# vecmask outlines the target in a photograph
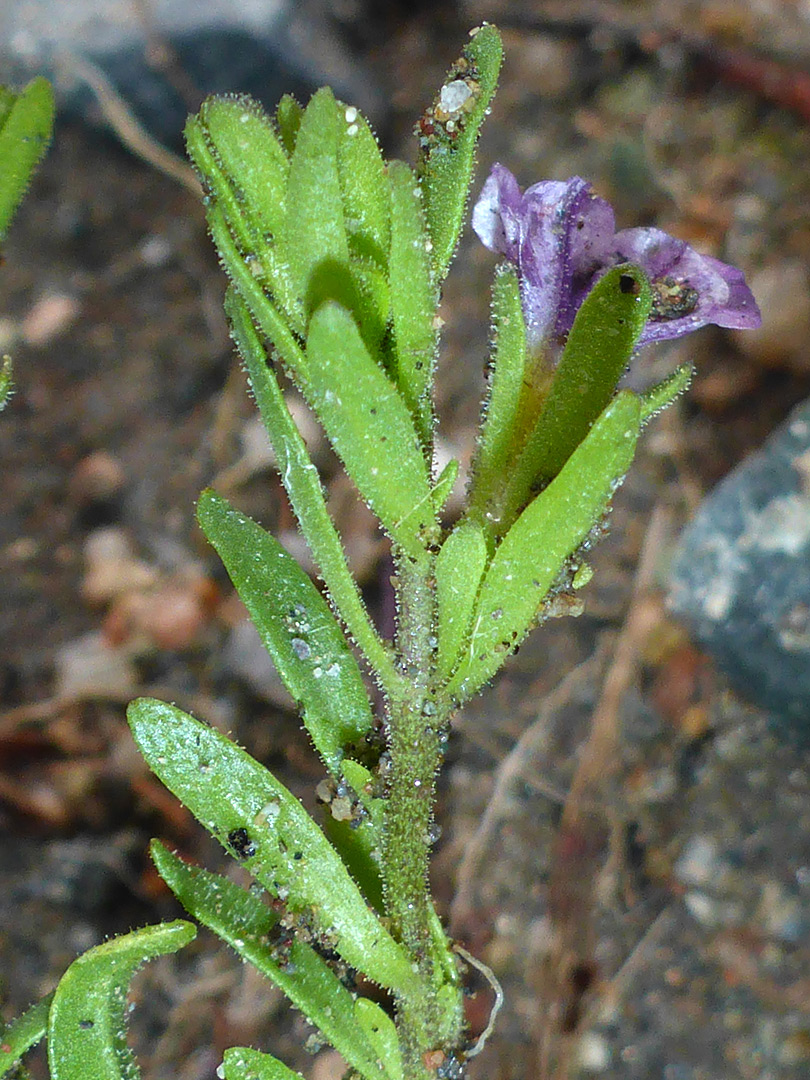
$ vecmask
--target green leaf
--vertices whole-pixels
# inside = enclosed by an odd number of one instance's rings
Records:
[[[501,542],[485,576],[476,607],[468,646],[447,688],[461,700],[468,698],[492,676],[542,614],[543,601],[569,558],[584,541],[605,510],[612,494],[632,462],[640,424],[640,403],[637,395],[624,390],[608,405],[587,436],[547,488],[529,504]]]
[[[345,269],[347,275],[349,254],[337,157],[338,131],[338,108],[330,89],[324,87],[314,95],[303,113],[290,165],[286,206],[286,218],[278,238],[279,255],[289,269],[295,292],[303,300],[307,315],[311,314],[314,304],[311,293],[315,271],[323,264]]]
[[[495,91],[502,58],[502,43],[497,29],[491,25],[485,25],[472,32],[470,41],[448,74],[439,95],[420,123],[421,152],[418,170],[425,195],[427,224],[433,244],[433,261],[436,277],[440,280],[445,276],[456,247],[466,214],[466,208],[475,160],[475,150],[480,128]]]
[[[323,277],[315,276],[310,294],[312,311],[328,300],[334,300],[353,312],[367,347],[377,360],[382,360],[381,346],[388,327],[390,303],[390,290],[386,273],[372,257],[351,259],[349,276],[343,269],[324,263],[320,268],[324,273]]]
[[[438,617],[438,646],[436,662],[437,675],[441,680],[449,677],[469,634],[475,603],[487,561],[487,546],[481,527],[471,522],[459,524],[444,542],[437,558],[435,570]]]
[[[39,1043],[47,1031],[49,1010],[54,997],[52,993],[33,1005],[18,1018],[0,1029],[0,1077],[7,1075],[20,1060],[25,1053]]]
[[[270,655],[287,690],[301,707],[304,724],[330,772],[337,775],[346,748],[361,739],[374,723],[361,672],[344,636],[325,600],[301,567],[268,532],[229,505],[226,500],[209,490],[201,494],[196,515],[205,535],[218,552]]]
[[[278,104],[276,114],[276,123],[282,144],[288,156],[293,154],[303,114],[303,108],[291,94],[284,94]]]
[[[157,869],[188,913],[210,929],[283,991],[290,1000],[322,1034],[323,1038],[339,1051],[348,1063],[368,1077],[382,1077],[377,1053],[357,1025],[354,997],[314,949],[278,926],[280,916],[257,895],[222,876],[185,863],[157,841],[152,841],[151,852]]]
[[[386,913],[380,865],[380,853],[384,806],[383,799],[370,795],[374,778],[364,766],[350,759],[344,759],[342,767],[343,777],[351,790],[357,797],[366,817],[355,816],[347,820],[341,815],[335,816],[332,802],[325,810],[324,831],[367,900],[377,912]],[[346,795],[343,784],[336,793],[345,800]]]
[[[186,921],[177,921],[144,928],[113,939],[86,952],[71,964],[57,986],[49,1013],[48,1034],[48,1061],[52,1080],[134,1080],[139,1073],[125,1035],[126,991],[134,972],[148,959],[176,951],[194,939],[197,929]]]
[[[211,149],[225,175],[233,186],[242,211],[254,221],[260,236],[275,237],[284,219],[286,190],[289,162],[270,120],[260,105],[247,95],[228,95],[208,98],[201,107],[197,122],[202,126]]]
[[[459,461],[452,457],[442,470],[432,490],[432,497],[435,512],[437,516],[441,514],[452,492],[458,478],[459,470]]]
[[[389,272],[391,296],[391,307],[396,363],[395,380],[410,410],[423,446],[430,449],[433,441],[434,418],[432,388],[438,341],[436,322],[438,291],[434,281],[420,187],[411,168],[403,162],[392,161],[388,168],[391,193],[392,230]]]
[[[226,295],[225,306],[235,343],[246,366],[252,391],[275,452],[279,472],[304,535],[333,602],[348,629],[377,675],[390,692],[400,679],[390,655],[369,618],[355,581],[348,568],[341,542],[327,509],[317,470],[311,461],[299,432],[290,414],[274,372],[268,365],[266,353],[255,329],[245,303],[231,288]]]
[[[430,903],[428,910],[428,921],[434,956],[438,967],[444,975],[444,980],[437,993],[440,1010],[444,1015],[444,1023],[448,1029],[459,1031],[463,1021],[462,981],[451,942],[442,924],[434,905]]]
[[[612,397],[619,379],[627,367],[650,312],[653,294],[642,270],[630,265],[610,269],[595,285],[582,304],[576,316],[544,406],[511,477],[504,503],[503,518],[510,524],[512,514],[521,509],[531,491],[557,475]]]
[[[487,503],[494,493],[502,488],[510,467],[520,446],[519,417],[526,365],[526,336],[517,271],[511,266],[503,264],[497,269],[493,288],[492,309],[494,347],[482,428],[473,466],[473,478],[469,495],[470,508],[478,517],[486,512]]]
[[[355,1014],[359,1025],[374,1048],[383,1064],[386,1075],[392,1080],[403,1080],[403,1067],[395,1024],[387,1014],[374,1002],[361,998],[355,1002]]]
[[[246,1047],[234,1047],[226,1050],[223,1057],[224,1080],[301,1080],[302,1074],[295,1072],[271,1055]]]
[[[225,736],[174,707],[152,699],[140,699],[129,705],[128,716],[135,741],[153,771],[230,853],[242,859],[249,872],[275,896],[283,896],[290,910],[310,925],[324,945],[337,951],[349,964],[387,988],[419,993],[420,987],[407,956],[367,906],[336,852],[298,800],[265,768]]]
[[[639,395],[641,402],[641,424],[645,424],[666,407],[673,403],[675,399],[689,387],[694,374],[694,366],[688,362],[679,367],[663,380]]]
[[[460,1032],[464,1031],[464,999],[457,968],[455,968],[455,954],[445,947],[445,951],[449,961],[454,967],[454,977],[453,981],[445,983],[437,989],[436,1001],[441,1021],[441,1026],[438,1031],[439,1041],[445,1041],[453,1045],[458,1042]]]
[[[7,405],[13,393],[12,364],[11,358],[7,355],[2,357],[2,366],[0,366],[0,412]]]
[[[409,556],[423,556],[426,533],[435,522],[428,472],[411,416],[395,387],[367,351],[350,313],[331,301],[323,305],[312,317],[307,347],[310,377],[309,389],[311,402],[333,445],[357,487],[396,544]]]
[[[372,259],[381,269],[387,265],[390,240],[391,213],[383,159],[376,139],[367,122],[355,107],[336,103],[338,116],[337,165],[343,203],[344,220],[350,254],[361,259]]]
[[[223,267],[235,290],[243,297],[255,322],[277,351],[290,375],[301,385],[305,385],[307,369],[306,359],[296,336],[288,322],[268,295],[237,246],[222,208],[215,202],[208,209],[207,218],[213,241],[221,259]]]
[[[18,96],[10,87],[0,84],[0,129],[1,131],[9,115]]]
[[[46,150],[51,138],[54,112],[53,90],[46,79],[39,77],[32,80],[18,95],[3,86],[0,102],[0,244],[4,241],[12,218],[28,186],[34,171]]]
[[[576,315],[537,427],[539,452],[542,439],[542,453],[537,454],[533,471],[536,479],[548,480],[555,477],[613,396],[617,384],[628,365],[650,314],[652,294],[646,275],[635,266],[626,265],[609,270],[591,290]],[[532,453],[533,445],[531,440],[526,452]]]
[[[303,331],[303,308],[287,267],[279,257],[274,241],[285,219],[286,190],[289,162],[268,118],[259,105],[246,96],[211,97],[204,102],[199,114],[188,119],[185,130],[187,150],[207,192],[209,225],[227,273],[237,276],[239,263],[243,261],[252,280],[252,287],[271,293],[297,333]],[[229,255],[218,234],[220,216],[235,247],[234,255]]]

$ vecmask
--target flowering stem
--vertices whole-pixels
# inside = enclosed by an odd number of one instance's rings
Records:
[[[399,559],[396,587],[399,616],[397,642],[401,671],[408,690],[389,699],[386,722],[387,748],[390,759],[382,864],[387,904],[395,935],[404,944],[419,972],[422,984],[437,988],[444,980],[432,928],[433,912],[428,875],[436,776],[443,752],[442,732],[447,722],[449,706],[437,700],[430,683],[435,651],[435,594],[431,583],[434,557],[427,554],[416,562],[405,557]],[[446,1038],[434,993],[416,998],[401,998],[398,1003],[399,1028],[403,1046],[405,1073],[410,1080],[428,1076],[422,1056]]]

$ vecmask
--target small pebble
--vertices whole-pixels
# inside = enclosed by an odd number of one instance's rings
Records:
[[[806,374],[810,369],[810,354],[806,345],[810,337],[810,278],[805,261],[787,260],[764,268],[750,276],[749,283],[763,314],[762,326],[758,329],[735,332],[734,336],[736,345],[744,355],[764,366],[785,366]]]
[[[155,584],[158,577],[157,571],[136,557],[128,534],[122,529],[114,527],[96,529],[87,536],[84,553],[87,570],[82,584],[82,595],[89,604],[102,605],[129,591],[145,589]]]
[[[773,938],[793,944],[798,944],[805,939],[809,928],[803,909],[798,897],[789,895],[778,881],[769,881],[763,885],[757,916],[762,923],[766,933]]]
[[[131,591],[120,596],[111,609],[103,625],[108,639],[122,644],[140,638],[150,647],[178,651],[188,648],[197,641],[202,630],[209,620],[205,594],[195,581],[176,580],[167,582],[143,591]]]
[[[470,97],[472,92],[464,80],[458,79],[446,84],[442,87],[439,97],[439,106],[444,112],[451,113],[456,112],[462,108]]]
[[[171,259],[173,252],[172,246],[167,237],[157,234],[150,234],[143,239],[137,249],[144,264],[152,269],[165,265]]]
[[[106,694],[116,698],[134,694],[138,685],[138,678],[131,661],[121,650],[111,647],[100,633],[92,632],[62,645],[55,653],[55,696],[67,699],[80,699],[96,695]]]
[[[690,885],[704,885],[710,882],[716,877],[718,870],[718,860],[716,843],[710,837],[702,836],[693,836],[675,866],[675,874],[682,883]]]
[[[533,94],[550,101],[562,99],[574,91],[582,69],[578,62],[580,55],[579,47],[573,42],[544,34],[530,34],[523,31],[517,33],[504,33],[504,44],[508,51],[510,68],[510,81],[516,86],[530,87]]]
[[[39,347],[46,345],[66,331],[79,315],[80,307],[78,300],[67,294],[50,294],[42,297],[34,303],[22,323],[22,337],[29,346]]]
[[[117,458],[105,451],[101,450],[88,454],[78,462],[70,478],[70,490],[75,500],[81,504],[111,499],[121,491],[125,481],[124,469]]]
[[[340,1080],[346,1072],[347,1066],[345,1060],[334,1050],[328,1049],[319,1054],[309,1069],[312,1080]]]
[[[610,1047],[606,1039],[597,1033],[590,1032],[583,1036],[579,1045],[579,1064],[582,1069],[592,1073],[604,1072],[611,1064],[611,1052]]]

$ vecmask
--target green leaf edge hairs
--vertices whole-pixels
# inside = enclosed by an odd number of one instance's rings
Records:
[[[38,164],[46,151],[52,135],[54,112],[53,88],[45,78],[36,77],[19,92],[6,85],[0,85],[0,253],[12,220],[23,198]],[[0,412],[6,406],[13,392],[12,363],[10,356],[0,356]]]
[[[503,256],[492,291],[493,348],[481,428],[464,513],[448,527],[441,518],[459,463],[435,475],[433,386],[439,344],[437,306],[466,214],[478,135],[496,89],[503,49],[495,26],[477,28],[417,126],[418,167],[384,159],[365,118],[322,88],[305,108],[286,95],[272,118],[246,96],[210,97],[186,127],[187,149],[203,184],[210,232],[229,282],[224,304],[236,347],[275,452],[281,479],[321,577],[320,589],[274,538],[211,490],[201,494],[197,519],[244,602],[325,766],[323,828],[267,769],[229,738],[171,705],[145,698],[132,703],[128,715],[134,739],[153,771],[255,881],[250,889],[183,861],[155,840],[154,865],[187,911],[284,991],[358,1076],[372,1080],[432,1080],[462,1076],[465,1060],[479,1049],[467,1039],[462,1001],[466,953],[444,933],[427,885],[436,784],[453,713],[487,684],[529,631],[588,575],[586,552],[604,529],[612,495],[630,467],[641,428],[689,385],[688,364],[643,394],[616,387],[638,347],[706,325],[754,326],[760,314],[739,272],[654,229],[614,230],[612,209],[580,179],[537,183],[523,192],[508,169],[495,165],[473,209],[473,227],[484,244]],[[0,1052],[0,1077],[44,1035],[54,1080],[133,1078],[138,1072],[126,1045],[122,1005],[131,973],[147,958],[183,947],[196,931],[181,921],[132,932],[95,948],[73,963],[54,993],[6,1029]],[[384,640],[368,614],[327,508],[319,475],[287,407],[278,372],[297,386],[391,543],[398,619],[394,641]],[[287,1080],[296,1074],[266,1052],[235,1046],[217,1072],[227,1080]],[[351,972],[386,991],[386,1007],[358,994]],[[382,704],[374,713],[365,677],[375,681]]]

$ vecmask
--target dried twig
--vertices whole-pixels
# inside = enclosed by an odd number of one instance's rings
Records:
[[[590,735],[582,750],[566,803],[552,857],[549,891],[549,914],[552,924],[552,947],[542,969],[540,984],[540,1017],[538,1037],[538,1075],[541,1080],[562,1080],[567,1074],[576,1034],[581,1028],[584,1004],[595,979],[596,970],[593,957],[595,890],[607,838],[607,814],[597,809],[618,763],[621,706],[624,696],[637,677],[642,645],[660,616],[658,606],[650,602],[649,592],[653,583],[658,554],[670,529],[670,513],[659,505],[654,513],[646,534],[631,601],[591,723]]]
[[[493,1031],[498,1013],[503,1006],[504,996],[502,988],[499,981],[490,967],[473,956],[459,944],[455,943],[453,948],[459,955],[484,976],[494,993],[494,1001],[487,1024],[484,1030],[479,1036],[472,1048],[467,1051],[465,1056],[467,1060],[476,1056],[481,1053]]]
[[[546,748],[552,728],[552,718],[571,698],[579,684],[592,680],[604,657],[598,649],[593,655],[573,669],[546,697],[535,720],[523,733],[513,748],[500,764],[496,772],[492,794],[475,833],[467,845],[457,873],[456,890],[450,911],[451,930],[462,925],[474,907],[474,888],[481,864],[491,847],[495,830],[502,819],[509,811],[509,795],[513,785],[524,777],[529,759]]]
[[[202,193],[201,185],[193,171],[183,160],[156,141],[143,127],[127,103],[100,68],[88,60],[64,49],[57,58],[71,72],[87,84],[94,94],[104,117],[124,146],[154,168],[181,184],[199,198]]]

